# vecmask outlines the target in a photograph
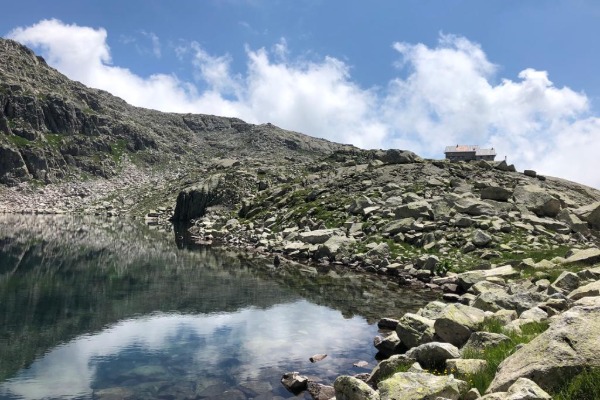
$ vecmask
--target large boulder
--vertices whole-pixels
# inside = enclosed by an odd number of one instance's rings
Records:
[[[485,317],[485,312],[479,309],[461,304],[452,304],[447,306],[436,320],[434,324],[435,333],[443,340],[456,346],[460,347],[466,343],[473,332],[477,330],[484,321]]]
[[[598,230],[600,230],[600,205],[599,205],[593,209],[587,216],[587,221],[591,228]]]
[[[410,400],[433,400],[439,398],[458,400],[469,389],[469,385],[465,382],[457,379],[450,375],[445,375],[439,376],[427,373],[401,372],[394,375],[390,378],[379,383],[378,386],[381,400],[391,400],[395,399]]]
[[[418,218],[433,219],[433,214],[431,206],[426,200],[421,200],[402,205],[402,206],[397,207],[394,211],[396,219],[409,218]]]
[[[305,243],[314,244],[324,244],[336,234],[342,236],[343,232],[338,231],[335,229],[320,229],[311,231],[304,232],[300,232],[298,236],[299,240]]]
[[[540,217],[547,216],[553,218],[557,216],[561,209],[561,204],[559,199],[552,195],[547,190],[535,185],[520,185],[515,188],[513,195],[515,203],[525,205],[525,207]]]
[[[486,270],[477,270],[469,271],[462,273],[458,274],[458,283],[462,290],[466,291],[473,285],[478,282],[494,277],[495,278],[509,278],[517,276],[521,273],[510,265],[506,265]]]
[[[352,376],[339,376],[334,382],[335,396],[336,400],[379,400],[380,398],[379,394],[366,383]]]
[[[595,281],[580,287],[574,290],[568,294],[568,298],[574,301],[578,300],[585,297],[595,297],[600,296],[600,281]]]
[[[364,214],[364,209],[365,209],[374,205],[373,201],[367,197],[365,196],[360,196],[352,200],[351,204],[348,206],[347,211],[352,214]]]
[[[547,330],[519,349],[500,364],[497,374],[489,387],[488,392],[506,391],[518,379],[524,377],[532,380],[544,390],[549,391],[559,387],[586,367],[600,367],[600,312],[600,297],[583,305],[574,307],[558,316]]]
[[[600,260],[600,249],[593,247],[594,248],[582,249],[573,249],[569,251],[566,255],[565,263],[590,264],[594,264]]]
[[[380,150],[375,153],[375,158],[387,164],[405,164],[421,162],[423,161],[421,157],[411,151],[394,149],[390,149],[385,151]]]
[[[202,217],[205,213],[207,208],[216,205],[220,204],[223,199],[225,190],[224,187],[226,185],[222,174],[215,174],[205,180],[202,184],[185,189],[180,192],[177,198],[176,205],[172,219],[176,221],[188,221],[195,218]]]
[[[406,352],[406,356],[413,358],[422,366],[425,368],[442,368],[445,366],[446,360],[460,357],[460,352],[458,348],[450,343],[438,342],[430,342],[413,348]]]
[[[500,186],[487,186],[481,190],[480,195],[482,200],[487,199],[498,201],[507,202],[511,197],[513,193],[512,191]]]
[[[367,383],[372,384],[376,384],[381,381],[390,377],[401,369],[407,370],[413,363],[414,365],[415,360],[409,357],[404,354],[397,354],[393,355],[387,359],[381,361],[372,371],[368,379],[367,378]]]
[[[487,348],[492,346],[496,346],[500,344],[509,342],[510,338],[503,334],[487,332],[480,331],[472,333],[465,345],[461,349],[461,353],[470,352],[482,352]]]
[[[423,317],[419,315],[410,313],[406,313],[398,322],[396,329],[397,334],[401,341],[408,349],[419,345],[433,341],[435,332],[434,327],[435,320]]]

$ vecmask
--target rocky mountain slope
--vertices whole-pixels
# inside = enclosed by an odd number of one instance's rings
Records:
[[[488,384],[479,386],[489,392],[487,398],[520,398],[519,393],[540,389],[519,378],[531,379],[544,389],[555,389],[547,383],[545,370],[514,371],[512,365],[532,365],[532,357],[551,342],[563,347],[553,374],[567,364],[569,378],[600,364],[587,350],[597,348],[598,329],[590,323],[591,335],[578,336],[560,330],[572,320],[596,317],[598,302],[579,299],[598,296],[600,209],[600,191],[576,183],[537,174],[530,170],[519,172],[506,162],[425,160],[407,150],[363,150],[264,125],[251,125],[237,119],[213,116],[165,113],[133,107],[109,94],[68,80],[25,47],[8,40],[0,40],[0,212],[54,213],[77,212],[110,215],[142,215],[151,226],[168,226],[168,219],[191,224],[190,233],[201,243],[219,243],[266,255],[280,268],[298,267],[286,260],[327,264],[384,275],[398,284],[410,284],[438,291],[446,302],[459,303],[465,307],[434,304],[410,319],[407,329],[394,327],[397,333],[376,339],[378,348],[426,362],[445,350],[460,365],[467,357],[457,351],[472,335],[490,328],[488,323],[514,324],[513,334],[532,321],[549,323],[548,334],[532,341],[530,349],[515,351],[507,362],[493,368]],[[427,377],[415,367],[411,373],[388,382],[384,379],[367,383],[343,377],[334,389],[342,399],[349,392],[365,394],[362,398],[401,398],[397,388],[423,386],[438,379],[433,375]],[[458,390],[434,392],[445,398],[467,398],[468,384],[448,378],[446,383]],[[572,362],[560,364],[561,354],[568,356],[572,350],[586,353]],[[550,397],[546,392],[530,399]]]

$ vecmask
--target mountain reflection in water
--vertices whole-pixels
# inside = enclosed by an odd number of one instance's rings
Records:
[[[379,317],[399,315],[422,305],[432,297],[406,290],[387,280],[335,270],[320,271],[298,266],[274,269],[263,260],[246,258],[232,251],[206,248],[190,251],[178,248],[173,239],[130,221],[108,221],[89,218],[17,216],[0,216],[0,398],[13,399],[72,398],[291,398],[279,382],[282,373],[291,370],[318,377],[329,385],[338,374],[364,372],[351,364],[364,359],[375,365],[372,338],[378,332],[373,322]],[[328,358],[312,365],[307,358],[316,353],[328,353]]]

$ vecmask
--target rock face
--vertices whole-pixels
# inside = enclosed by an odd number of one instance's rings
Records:
[[[549,329],[518,350],[502,362],[495,377],[488,390],[489,392],[506,391],[520,377],[531,379],[544,390],[552,390],[588,366],[600,367],[600,354],[598,350],[600,346],[600,299],[596,298],[592,304],[585,306],[576,306],[562,314],[552,323]]]
[[[222,175],[217,174],[209,178],[201,185],[189,188],[179,193],[173,217],[174,221],[186,221],[203,216],[207,208],[219,204],[223,199],[222,180]]]
[[[406,372],[396,374],[391,378],[379,383],[378,387],[381,400],[392,400],[396,399],[411,400],[437,399],[438,398],[457,400],[468,390],[468,385],[465,381],[458,380],[450,376],[440,376],[424,373],[418,373]]]

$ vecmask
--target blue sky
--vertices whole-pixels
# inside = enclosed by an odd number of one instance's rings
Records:
[[[441,158],[444,145],[458,143],[494,146],[502,159],[505,155],[520,169],[533,169],[600,187],[600,178],[594,173],[600,165],[600,73],[600,2],[592,0],[454,0],[308,1],[217,0],[195,1],[66,1],[50,2],[22,0],[3,4],[0,32],[33,48],[64,74],[90,86],[105,89],[135,105],[167,111],[205,113],[234,116],[256,123],[271,122],[288,129],[367,148],[404,147],[427,157]]]

